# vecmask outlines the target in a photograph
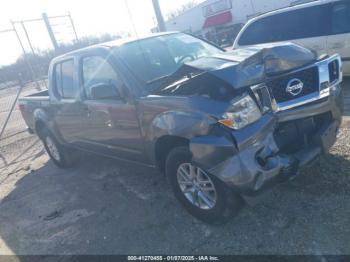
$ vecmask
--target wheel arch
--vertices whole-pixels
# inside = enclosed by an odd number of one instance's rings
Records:
[[[183,146],[188,146],[189,148],[190,141],[189,139],[184,137],[173,135],[165,135],[159,138],[158,138],[155,144],[154,151],[155,158],[156,164],[161,171],[164,172],[165,170],[165,165],[167,157],[171,150],[176,147]]]
[[[161,171],[164,171],[165,162],[167,155],[173,147],[182,146],[190,146],[190,140],[194,137],[208,134],[213,120],[206,115],[198,112],[167,111],[166,111],[156,116],[149,125],[145,134],[146,142],[146,151],[151,152],[148,156],[151,163],[160,168]]]
[[[59,140],[60,143],[63,143],[64,141],[61,136],[59,131],[56,126],[54,119],[42,108],[37,108],[39,109],[35,110],[33,114],[34,118],[34,130],[40,139],[42,139],[44,134],[45,134],[45,131],[52,133],[55,137],[55,138]]]

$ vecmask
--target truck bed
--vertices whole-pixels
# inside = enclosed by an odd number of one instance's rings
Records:
[[[48,90],[43,90],[45,91],[42,91],[29,95],[19,98],[22,99],[27,100],[28,97],[30,100],[34,98],[34,99],[40,97],[38,98],[49,97],[49,95]]]
[[[49,110],[50,100],[48,90],[44,90],[46,91],[43,91],[19,98],[18,102],[19,104],[19,108],[26,123],[30,132],[34,130],[34,111],[38,109],[47,110]]]
[[[23,105],[32,104],[40,105],[41,103],[39,102],[45,102],[46,105],[49,100],[49,95],[48,90],[44,90],[46,91],[43,91],[26,96],[22,97],[19,98],[19,105]]]

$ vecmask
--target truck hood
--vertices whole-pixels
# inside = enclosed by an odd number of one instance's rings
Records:
[[[210,57],[205,57],[185,64],[169,78],[157,93],[177,94],[183,93],[182,86],[189,81],[199,78],[208,78],[207,83],[211,79],[215,78],[218,82],[223,81],[236,89],[251,85],[257,84],[262,82],[268,78],[276,75],[285,73],[292,70],[312,63],[317,60],[316,54],[309,50],[298,45],[289,43],[267,44],[238,49],[225,53]],[[188,90],[184,94],[189,95],[192,93]],[[193,93],[199,91],[195,87]]]

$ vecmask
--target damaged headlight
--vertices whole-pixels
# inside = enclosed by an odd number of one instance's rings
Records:
[[[260,119],[262,115],[260,110],[254,100],[249,95],[245,93],[239,98],[232,101],[230,106],[227,111],[223,116],[223,119],[219,120],[220,123],[226,126],[236,130],[240,129]]]

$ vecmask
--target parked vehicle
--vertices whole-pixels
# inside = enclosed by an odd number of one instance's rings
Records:
[[[258,44],[275,42],[288,41],[298,44],[315,51],[320,55],[324,53],[331,55],[337,53],[341,56],[343,63],[343,72],[345,76],[350,76],[350,1],[346,0],[321,0],[313,2],[290,7],[267,13],[252,19],[244,26],[238,35],[234,43],[235,48]]]
[[[342,117],[342,100],[340,83],[342,79],[340,56],[336,55],[319,58],[312,52],[295,44],[272,45],[250,48],[238,49],[228,53],[204,41],[183,33],[164,33],[137,40],[123,40],[99,45],[76,51],[54,59],[49,70],[49,91],[18,99],[21,111],[30,130],[39,136],[52,160],[57,166],[65,168],[72,165],[77,155],[76,150],[82,150],[159,168],[165,173],[177,198],[192,215],[208,223],[223,223],[238,212],[243,203],[242,196],[256,195],[272,185],[294,178],[303,166],[310,164],[333,145]]]

